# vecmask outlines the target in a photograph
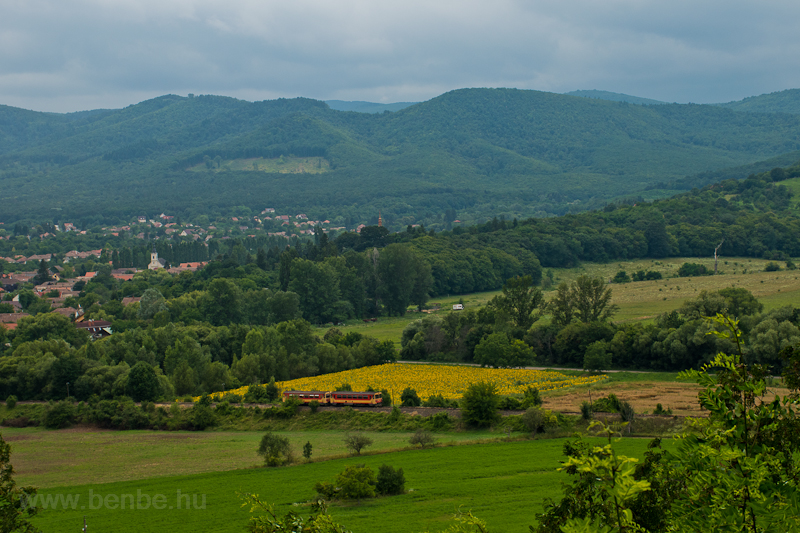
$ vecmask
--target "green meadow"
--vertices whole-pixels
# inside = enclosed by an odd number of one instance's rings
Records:
[[[274,504],[277,513],[309,511],[306,504],[316,496],[313,487],[317,481],[331,480],[349,464],[365,464],[376,470],[383,463],[404,469],[407,492],[402,495],[333,505],[328,509],[336,520],[356,533],[409,533],[444,530],[455,513],[471,511],[489,524],[491,532],[522,532],[535,522],[535,514],[542,511],[544,498],[560,498],[560,483],[568,478],[558,471],[564,439],[503,441],[459,446],[446,446],[343,458],[279,468],[252,467],[233,471],[150,478],[102,484],[68,484],[41,490],[40,505],[49,504],[33,522],[43,530],[54,533],[78,531],[86,518],[90,531],[115,532],[226,532],[243,531],[248,519],[248,510],[242,508],[239,493],[257,493],[263,501]],[[615,445],[619,453],[642,458],[646,449],[647,439],[624,439]],[[116,469],[127,469],[127,457],[120,455]],[[591,439],[598,444],[605,443],[600,439]]]
[[[553,288],[562,282],[571,282],[583,274],[609,280],[621,269],[630,274],[640,270],[661,272],[664,279],[609,285],[612,289],[612,302],[620,308],[614,317],[615,322],[644,321],[652,320],[659,314],[679,309],[686,300],[697,297],[702,290],[713,291],[728,287],[742,287],[752,292],[763,304],[765,312],[800,301],[800,271],[783,269],[776,272],[765,272],[764,267],[771,261],[760,259],[724,257],[719,258],[717,275],[686,278],[677,277],[677,270],[686,262],[701,264],[713,270],[715,259],[686,257],[660,260],[644,260],[618,261],[607,263],[584,263],[578,267],[567,269],[549,269],[554,277],[551,287],[545,290],[545,298],[549,299],[554,293]],[[382,317],[376,322],[352,321],[338,328],[344,332],[354,331],[383,340],[391,340],[399,349],[402,332],[409,322],[425,317],[425,313],[409,312],[403,317]],[[501,291],[437,297],[428,303],[431,314],[445,314],[451,312],[453,304],[463,302],[466,308],[473,308],[485,305]],[[328,328],[317,328],[317,334],[323,335]],[[546,314],[540,321],[545,324],[550,318]]]
[[[176,432],[143,430],[121,431],[82,428],[55,431],[36,428],[2,428],[2,438],[12,445],[12,459],[18,484],[47,488],[66,485],[102,483],[224,471],[257,467],[263,462],[255,453],[264,431],[236,431]],[[299,430],[274,432],[288,438],[298,458],[305,442],[312,442],[312,460],[317,461],[345,457],[349,454],[343,441],[346,431],[340,430]],[[363,453],[371,454],[405,449],[413,432],[388,432],[364,431],[374,442]],[[433,433],[438,445],[449,445],[478,442],[497,438],[499,434],[488,431]],[[121,457],[125,459],[123,468],[118,468]]]

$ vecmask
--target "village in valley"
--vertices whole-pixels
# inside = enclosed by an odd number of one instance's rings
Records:
[[[97,274],[96,270],[81,271],[80,266],[96,269],[102,264],[114,265],[112,245],[97,249],[70,250],[61,254],[62,243],[58,242],[58,236],[73,236],[77,244],[88,244],[90,236],[112,238],[120,242],[141,240],[154,243],[147,268],[125,267],[112,269],[110,277],[122,281],[130,281],[141,270],[162,270],[170,274],[179,274],[185,271],[195,271],[206,265],[208,261],[190,261],[172,265],[158,255],[155,242],[198,242],[207,247],[214,238],[223,240],[260,237],[297,238],[307,238],[320,231],[332,236],[346,229],[343,225],[336,226],[329,220],[310,220],[306,214],[286,215],[276,214],[275,208],[265,208],[257,215],[246,217],[224,217],[206,225],[182,223],[174,216],[163,213],[152,218],[138,216],[127,225],[118,225],[96,229],[82,229],[70,222],[43,227],[31,228],[24,237],[41,252],[27,256],[19,254],[0,255],[0,302],[12,308],[0,313],[0,325],[8,330],[13,330],[20,319],[30,316],[20,299],[19,289],[28,284],[36,297],[49,303],[53,312],[71,318],[78,328],[84,329],[97,339],[111,334],[111,322],[100,320],[85,320],[83,308],[77,302],[81,288]],[[18,225],[10,231],[0,222],[0,247],[3,241],[12,241],[27,229]],[[48,270],[49,280],[37,280],[38,270],[43,263]],[[140,297],[128,296],[121,299],[123,307],[139,301]],[[360,224],[353,229],[359,231],[366,225]]]

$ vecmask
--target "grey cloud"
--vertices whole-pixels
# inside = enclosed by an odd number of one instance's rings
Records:
[[[160,94],[215,93],[250,99],[303,96],[325,99],[352,99],[388,102],[428,99],[450,89],[473,86],[511,86],[560,92],[595,88],[672,101],[716,102],[800,86],[800,39],[794,27],[800,16],[800,6],[793,2],[604,0],[550,1],[407,1],[399,2],[298,0],[294,2],[193,0],[73,0],[69,2],[0,0],[0,103],[41,110],[68,111],[98,107],[121,107]]]

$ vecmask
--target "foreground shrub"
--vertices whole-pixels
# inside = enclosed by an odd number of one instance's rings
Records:
[[[498,408],[501,410],[517,410],[521,409],[522,402],[516,398],[512,396],[506,396],[502,397],[498,404]]]
[[[293,511],[288,512],[285,516],[280,517],[276,514],[272,505],[268,505],[260,500],[258,495],[252,494],[240,495],[244,502],[243,506],[249,505],[251,514],[258,512],[264,513],[256,516],[251,516],[247,528],[252,533],[274,533],[290,531],[308,533],[353,533],[335,522],[327,512],[323,502],[317,502],[312,505],[310,516],[306,519]]]
[[[403,494],[405,491],[405,480],[404,473],[402,468],[395,470],[394,467],[384,464],[379,467],[377,478],[376,489],[379,495],[392,495]]]
[[[210,407],[202,405],[195,405],[190,411],[188,417],[192,427],[195,430],[201,431],[209,427],[211,427],[217,424],[217,420],[216,415]]]
[[[380,404],[384,407],[391,407],[392,405],[392,399],[388,389],[383,389],[381,390],[382,398],[382,404]]]
[[[583,401],[580,406],[581,416],[582,420],[591,420],[593,417],[593,412],[594,412],[592,403],[587,401]]]
[[[531,407],[540,406],[544,403],[540,395],[538,388],[532,387],[528,387],[524,393],[524,395],[521,407],[524,409],[527,409]]]
[[[361,450],[373,444],[373,440],[360,432],[346,435],[344,442],[346,447],[355,455],[360,455]]]
[[[530,407],[522,416],[522,422],[527,431],[535,435],[537,433],[544,430],[547,421],[547,417],[544,411],[536,407]]]
[[[56,403],[48,409],[45,418],[44,424],[47,429],[62,429],[70,426],[75,422],[76,410],[74,406],[69,402],[65,401],[61,401]]]
[[[272,467],[279,466],[293,462],[293,456],[291,446],[288,438],[268,432],[262,438],[256,454],[264,458],[266,465]]]
[[[425,448],[429,446],[433,446],[435,442],[433,435],[428,431],[421,429],[419,429],[410,437],[409,442],[412,446],[419,446]]]
[[[697,276],[712,275],[713,271],[704,266],[705,265],[690,263],[685,263],[678,269],[678,277],[692,277]]]
[[[500,417],[497,411],[500,400],[497,390],[497,386],[493,383],[489,382],[479,382],[469,386],[465,392],[461,404],[461,409],[462,419],[468,426],[477,427],[487,427],[499,421]]]
[[[615,394],[611,393],[605,398],[601,398],[595,401],[592,405],[592,410],[595,412],[619,412],[621,408],[621,404],[619,400]]]
[[[18,401],[16,396],[14,395],[9,395],[6,400],[6,407],[10,410],[14,409]]]
[[[672,415],[672,411],[670,407],[665,410],[662,405],[663,404],[658,403],[653,411],[654,416],[655,415]]]
[[[341,499],[362,499],[375,497],[375,486],[377,482],[375,475],[371,468],[364,465],[351,465],[338,475],[336,479],[337,496]]]
[[[446,399],[443,395],[439,394],[440,395],[431,395],[428,399],[424,401],[422,405],[425,407],[442,408],[458,408],[458,402],[454,400],[450,400]]]
[[[414,407],[421,406],[422,402],[415,390],[410,388],[405,388],[401,394],[401,405],[405,407]]]

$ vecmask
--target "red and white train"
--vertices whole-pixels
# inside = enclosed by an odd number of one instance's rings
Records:
[[[284,403],[288,398],[297,398],[304,404],[309,404],[315,401],[322,405],[363,406],[378,406],[382,405],[382,394],[378,391],[361,392],[347,391],[296,391],[292,390],[283,392],[283,398]]]

